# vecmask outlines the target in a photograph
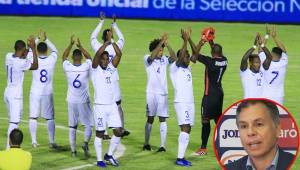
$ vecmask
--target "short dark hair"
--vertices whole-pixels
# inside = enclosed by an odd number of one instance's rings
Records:
[[[12,145],[21,145],[21,144],[23,140],[23,134],[21,130],[19,129],[13,129],[10,133],[9,138]]]
[[[44,42],[40,42],[37,46],[37,51],[40,53],[46,53],[48,49],[47,44]]]
[[[17,40],[15,43],[14,47],[15,51],[18,51],[24,48],[26,48],[26,45],[24,41],[22,40]]]
[[[282,55],[283,51],[281,48],[277,47],[273,47],[272,50],[272,52],[280,56]]]
[[[157,47],[161,40],[162,39],[155,39],[151,41],[149,47],[149,51],[151,52]],[[163,43],[162,47],[164,48],[165,46]]]
[[[104,42],[107,41],[107,33],[112,30],[108,29],[105,29],[102,34],[102,39]]]
[[[280,123],[279,111],[277,105],[272,102],[267,100],[257,99],[249,99],[241,102],[238,107],[236,113],[236,124],[238,125],[240,114],[243,109],[247,108],[252,105],[254,105],[260,103],[264,105],[267,108],[268,112],[270,115],[274,124],[277,125]]]
[[[82,54],[81,50],[77,49],[74,49],[72,55],[74,56],[81,57],[82,55]]]
[[[211,48],[212,52],[215,53],[220,54],[218,55],[223,55],[222,48],[223,47],[219,44],[213,44]]]
[[[109,56],[109,53],[106,51],[104,51],[100,56],[101,58],[104,54],[105,55]]]
[[[252,62],[254,62],[252,61],[256,58],[258,58],[260,57],[256,54],[251,54],[249,57],[249,61]]]

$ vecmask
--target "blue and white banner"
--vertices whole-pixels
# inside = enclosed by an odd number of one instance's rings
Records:
[[[182,20],[194,20],[217,21],[256,22],[283,23],[289,23],[300,24],[300,0],[0,0],[0,15],[33,15],[56,16],[76,16],[95,17],[99,15],[99,11],[105,12],[107,16],[111,16],[115,12],[119,18],[136,18],[159,19]]]

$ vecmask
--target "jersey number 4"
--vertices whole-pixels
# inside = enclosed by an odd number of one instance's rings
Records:
[[[271,80],[269,84],[272,84],[277,77],[279,76],[279,72],[277,71],[272,71],[272,74],[275,74],[274,78]]]

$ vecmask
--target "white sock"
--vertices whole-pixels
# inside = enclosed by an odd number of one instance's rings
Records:
[[[122,127],[124,128],[124,114],[123,110],[121,106],[121,104],[118,105],[118,110],[121,120]]]
[[[55,135],[55,123],[53,119],[52,120],[48,120],[47,122],[48,126],[48,130],[49,142],[51,143],[55,143],[54,137]]]
[[[10,123],[9,124],[7,132],[7,142],[6,149],[9,149],[10,148],[9,141],[9,136],[12,130],[16,129],[17,127],[18,129],[18,124]]]
[[[167,132],[167,123],[165,122],[161,122],[160,125],[160,131],[161,141],[161,145],[159,146],[164,147],[165,147]]]
[[[145,145],[149,144],[150,137],[152,126],[153,125],[147,122],[145,126]]]
[[[117,136],[113,135],[110,141],[110,144],[109,149],[107,154],[111,156],[112,156],[116,148],[120,142],[120,137],[115,137]]]
[[[29,125],[30,133],[32,141],[32,145],[34,143],[37,143],[36,135],[37,133],[37,120],[35,119],[30,119],[29,121]]]
[[[181,131],[179,135],[178,142],[178,158],[182,159],[183,157],[184,159],[185,152],[187,147],[189,143],[189,134],[185,132],[183,132]]]
[[[84,138],[84,142],[88,142],[87,143],[90,141],[92,134],[92,127],[90,126],[85,126]]]
[[[71,150],[71,152],[75,152],[76,150],[76,130],[78,129],[73,128],[69,128],[69,139]]]
[[[102,161],[103,160],[102,157],[102,138],[95,137],[94,144],[94,145],[96,151],[97,161]]]

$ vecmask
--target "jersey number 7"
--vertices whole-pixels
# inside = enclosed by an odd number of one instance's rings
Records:
[[[274,78],[271,80],[269,84],[272,84],[277,77],[278,77],[279,73],[279,71],[272,71],[272,74],[275,74]]]

